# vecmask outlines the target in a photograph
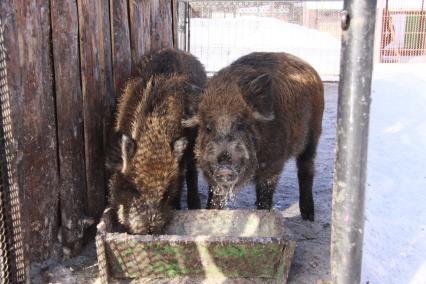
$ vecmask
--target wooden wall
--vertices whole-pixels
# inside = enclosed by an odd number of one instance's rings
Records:
[[[7,63],[8,81],[11,95],[13,128],[16,142],[18,181],[22,194],[25,241],[32,260],[43,260],[52,254],[54,244],[58,239],[58,231],[62,236],[62,242],[67,251],[78,253],[82,243],[86,217],[99,218],[105,206],[107,177],[104,168],[104,156],[108,132],[111,126],[116,100],[126,79],[140,57],[148,51],[173,46],[172,0],[0,0],[0,14],[5,30],[4,34],[7,52]]]

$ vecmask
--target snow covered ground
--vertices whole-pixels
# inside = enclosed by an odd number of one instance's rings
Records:
[[[324,80],[338,80],[340,56],[340,40],[328,33],[319,31],[314,29],[310,29],[300,25],[288,23],[274,18],[251,16],[246,17],[230,18],[215,18],[211,19],[203,18],[192,18],[191,21],[190,51],[199,58],[205,66],[207,71],[217,71],[241,56],[254,51],[284,51],[296,55],[312,64],[321,75]]]
[[[366,215],[363,266],[363,280],[372,283],[384,283],[395,284],[404,283],[415,284],[426,283],[426,64],[387,64],[375,66],[373,82],[368,159],[368,169],[366,201]]]

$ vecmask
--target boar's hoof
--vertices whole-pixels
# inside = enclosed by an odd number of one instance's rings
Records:
[[[303,220],[308,220],[313,222],[315,218],[314,209],[314,207],[312,203],[311,205],[304,207],[306,206],[300,206],[300,210],[301,214]]]

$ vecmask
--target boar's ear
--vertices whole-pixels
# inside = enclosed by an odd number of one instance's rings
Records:
[[[136,144],[134,140],[128,136],[124,134],[122,135],[121,146],[121,152],[122,164],[121,171],[122,173],[126,173],[131,159],[134,155],[136,150]]]
[[[254,74],[245,78],[241,79],[238,83],[244,97],[247,103],[252,107],[253,111],[253,115],[255,119],[262,121],[269,121],[274,119],[273,106],[273,101],[271,83],[271,76],[267,72],[262,74]]]

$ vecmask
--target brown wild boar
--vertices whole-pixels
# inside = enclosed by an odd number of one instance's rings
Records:
[[[234,190],[253,180],[256,186],[256,203],[258,209],[271,209],[273,200],[273,194],[285,162],[291,157],[296,157],[297,161],[300,198],[299,205],[303,219],[314,220],[314,203],[312,193],[312,187],[314,172],[314,159],[317,145],[321,132],[324,103],[322,82],[318,74],[309,64],[294,56],[284,53],[267,53],[257,52],[241,57],[229,66],[220,71],[208,81],[197,115],[186,121],[187,126],[199,124],[199,132],[195,149],[198,162],[209,184],[208,208],[223,208],[227,199]]]
[[[193,56],[177,50],[167,49],[156,53],[145,56],[142,61],[139,74],[127,83],[117,109],[115,130],[121,138],[117,142],[120,149],[120,159],[112,164],[113,172],[110,182],[110,199],[111,207],[115,210],[119,222],[128,232],[136,234],[159,233],[168,221],[173,208],[178,209],[180,205],[180,197],[185,167],[188,192],[188,207],[192,209],[199,208],[200,204],[197,187],[197,173],[194,159],[193,148],[195,140],[195,129],[182,128],[181,121],[195,113],[206,79],[204,68]],[[151,73],[149,79],[147,73]]]

